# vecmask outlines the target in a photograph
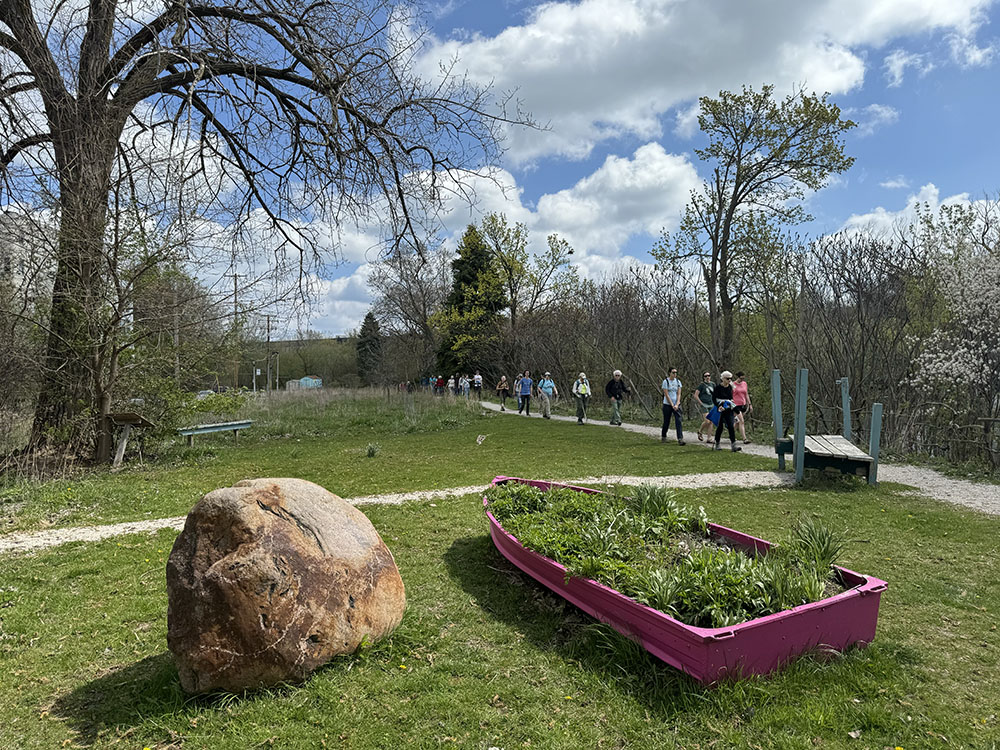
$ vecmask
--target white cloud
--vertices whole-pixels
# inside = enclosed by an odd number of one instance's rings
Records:
[[[623,264],[636,266],[644,262],[620,253],[632,237],[648,235],[651,241],[662,229],[675,230],[692,190],[701,183],[688,157],[668,153],[658,143],[649,143],[637,148],[630,157],[609,156],[599,168],[569,188],[541,196],[534,209],[521,203],[521,191],[510,172],[499,171],[493,181],[484,176],[472,177],[477,203],[471,209],[457,197],[447,199],[443,221],[452,244],[456,244],[468,224],[478,222],[485,213],[502,211],[511,223],[524,223],[529,233],[529,246],[536,251],[544,248],[548,234],[557,233],[574,247],[573,261],[583,276],[599,276]],[[340,334],[358,326],[370,303],[364,282],[370,266],[363,265],[343,277],[318,282],[314,287],[320,300],[311,313],[309,328]],[[372,230],[361,228],[344,236],[371,238],[377,236]],[[364,247],[366,241],[358,241],[358,247]],[[374,261],[370,253],[364,259]]]
[[[885,74],[889,87],[898,87],[902,84],[906,68],[914,68],[921,76],[925,75],[935,67],[933,63],[929,61],[925,55],[908,52],[902,49],[896,49],[884,58]]]
[[[688,157],[669,154],[657,143],[648,143],[635,151],[631,158],[609,156],[598,170],[577,182],[573,187],[543,196],[538,201],[535,228],[544,233],[557,232],[583,253],[615,257],[631,236],[638,234],[656,235],[663,228],[675,229],[692,190],[701,183]]]
[[[940,206],[953,204],[970,202],[968,193],[962,193],[941,199],[939,190],[932,182],[920,187],[919,192],[908,196],[903,207],[896,210],[889,210],[880,206],[868,213],[852,215],[842,226],[841,230],[851,231],[860,230],[871,230],[877,233],[891,234],[895,230],[912,224],[917,219],[917,206],[925,207],[932,213],[936,213]]]
[[[880,183],[880,187],[887,189],[900,189],[909,188],[909,181],[904,176],[901,175],[894,177]]]
[[[859,110],[853,109],[844,110],[844,115],[854,120],[858,125],[856,132],[861,137],[869,136],[882,127],[894,124],[899,118],[899,111],[890,106],[878,104],[872,104]]]
[[[979,47],[972,38],[961,35],[954,35],[949,38],[949,43],[952,59],[963,68],[982,67],[988,65],[993,59],[996,51],[994,46]]]
[[[700,113],[700,104],[697,102],[686,108],[680,108],[676,111],[674,132],[678,137],[686,139],[691,138],[697,130],[699,125],[698,121],[698,117]]]
[[[543,132],[515,128],[509,135],[510,157],[517,163],[530,163],[546,155],[585,158],[599,142],[625,135],[648,140],[661,135],[661,116],[702,96],[749,83],[774,82],[781,93],[801,84],[809,90],[842,94],[862,85],[868,47],[879,48],[894,39],[928,33],[949,33],[969,43],[958,52],[963,60],[986,59],[986,51],[974,47],[974,36],[992,0],[844,0],[776,0],[768,4],[739,2],[715,3],[672,0],[582,0],[578,2],[545,2],[536,7],[522,25],[509,27],[496,35],[439,41],[428,49],[422,66],[431,75],[441,60],[456,57],[472,79],[502,91],[516,88],[527,109],[551,128]],[[678,112],[676,125],[682,135],[691,124],[690,109]]]

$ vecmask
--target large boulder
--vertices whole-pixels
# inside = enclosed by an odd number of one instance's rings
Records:
[[[167,565],[168,615],[168,645],[176,660],[183,689],[193,693],[218,689],[234,691],[302,679],[333,656],[354,651],[364,640],[372,641],[389,633],[399,624],[405,607],[405,589],[391,553],[364,514],[324,488],[302,479],[252,479],[207,494],[195,505],[173,547]]]

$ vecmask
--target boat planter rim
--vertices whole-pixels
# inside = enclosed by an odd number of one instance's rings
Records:
[[[483,505],[491,525],[528,554],[559,569],[565,578],[576,578],[596,587],[614,598],[619,598],[645,611],[649,616],[666,620],[705,641],[718,641],[735,636],[737,632],[790,618],[801,612],[825,608],[836,603],[885,591],[888,586],[887,582],[876,577],[858,573],[842,566],[834,565],[835,570],[860,582],[832,596],[745,621],[732,626],[709,628],[690,625],[659,610],[648,606],[594,579],[571,575],[564,565],[525,546],[504,528],[489,510],[489,501],[484,494]],[[490,485],[494,486],[512,481],[530,485],[545,484],[551,487],[567,488],[586,492],[590,494],[606,494],[600,490],[545,480],[531,480],[517,477],[497,476]],[[754,547],[761,546],[765,551],[771,547],[772,543],[711,522],[709,528],[719,535],[745,544],[744,539],[751,540]]]

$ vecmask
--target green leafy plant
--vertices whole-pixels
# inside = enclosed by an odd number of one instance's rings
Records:
[[[631,497],[581,492],[561,487],[546,491],[515,481],[491,488],[487,494],[489,510],[521,544],[566,566],[567,575],[594,579],[688,624],[705,627],[725,627],[823,598],[833,579],[830,566],[845,545],[842,538],[817,521],[808,518],[796,526],[787,543],[773,548],[767,555],[749,555],[711,536],[710,522],[703,506],[696,509],[678,503],[673,492],[659,487],[639,486]]]

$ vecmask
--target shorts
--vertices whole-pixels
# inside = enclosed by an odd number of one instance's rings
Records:
[[[707,416],[707,414],[713,409],[713,404],[706,404],[699,401],[699,405],[700,411],[703,416]]]
[[[733,410],[733,414],[747,413],[747,404],[742,404],[740,405],[734,405]]]

